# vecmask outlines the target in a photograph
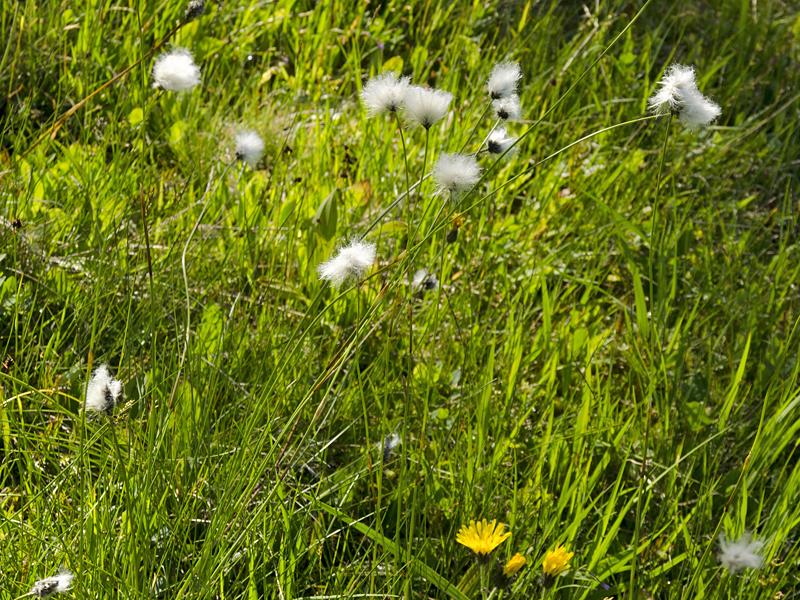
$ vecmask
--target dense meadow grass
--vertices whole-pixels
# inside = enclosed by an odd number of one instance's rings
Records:
[[[73,598],[774,598],[800,598],[800,330],[799,258],[800,16],[790,0],[603,1],[497,0],[491,2],[234,0],[208,3],[203,16],[183,24],[184,2],[18,1],[0,7],[0,600],[16,599],[62,567],[74,572]],[[411,184],[426,174],[441,151],[476,151],[494,123],[484,82],[500,59],[520,62],[523,120],[509,125],[519,145],[502,159],[481,155],[484,177],[472,192],[448,200],[426,178],[415,193],[380,216],[406,188],[404,141]],[[455,95],[447,117],[429,130],[399,126],[389,115],[368,118],[357,97],[368,77],[392,70]],[[699,87],[723,108],[713,126],[692,132],[670,117],[642,119],[663,71],[674,62],[696,66]],[[336,288],[318,278],[317,267],[343,244],[366,233],[379,257],[365,275]],[[175,46],[190,49],[202,71],[202,85],[180,94],[152,88],[151,71],[157,53]],[[455,537],[462,524],[482,518],[504,522],[512,533],[482,564]],[[124,398],[109,417],[82,410],[88,380],[102,362],[123,382]],[[747,532],[762,543],[763,566],[731,573],[718,564],[719,535],[734,539]],[[267,142],[266,154],[255,169],[235,160],[232,138],[241,127],[255,128]],[[542,557],[561,544],[574,554],[565,574],[543,579]],[[437,275],[439,288],[411,290],[408,277],[422,267]],[[496,567],[519,551],[528,561],[513,579],[498,574]]]

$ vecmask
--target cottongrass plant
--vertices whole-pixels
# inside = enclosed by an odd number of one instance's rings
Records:
[[[200,83],[200,69],[195,63],[191,53],[187,49],[178,48],[162,54],[157,59],[154,65],[152,75],[154,81],[153,86],[169,91],[180,92],[189,91]]]
[[[505,121],[518,121],[521,117],[521,106],[519,96],[515,94],[493,100],[492,106],[498,119]]]
[[[410,79],[406,77],[399,77],[393,72],[387,72],[369,80],[361,92],[361,98],[370,117],[384,113],[397,113],[404,105],[410,85]]]
[[[245,130],[238,133],[235,138],[235,152],[237,159],[241,160],[254,169],[264,154],[265,144],[260,135],[255,130]]]
[[[520,65],[515,62],[502,62],[494,65],[487,82],[487,88],[492,99],[494,100],[511,96],[517,94],[517,85],[522,76]]]
[[[720,549],[718,555],[718,559],[721,565],[729,571],[729,573],[734,574],[743,569],[758,569],[762,567],[763,563],[763,558],[761,552],[765,543],[753,539],[749,533],[744,533],[740,538],[734,541],[728,539],[725,534],[721,534],[719,540]]]
[[[449,92],[427,88],[420,86],[410,86],[406,91],[403,102],[404,114],[409,121],[418,124],[427,130],[446,115],[453,97]]]
[[[102,413],[110,413],[120,400],[122,395],[122,382],[111,377],[108,368],[106,364],[101,364],[95,371],[87,386],[85,401],[85,410],[89,412]]]
[[[512,147],[517,138],[509,136],[505,128],[503,127],[497,127],[487,136],[486,150],[491,154],[504,154]]]
[[[712,122],[722,113],[720,107],[701,93],[697,86],[694,67],[676,64],[669,67],[659,84],[659,89],[648,101],[650,109],[657,115],[674,114],[690,129],[696,129],[708,126]]]
[[[344,247],[340,248],[334,257],[319,265],[318,273],[321,280],[330,282],[335,287],[339,287],[349,279],[361,277],[375,261],[376,255],[376,248],[374,244],[358,240],[354,240]]]
[[[474,155],[441,153],[433,169],[432,175],[440,192],[449,191],[451,195],[461,193],[469,190],[479,182],[481,173],[481,168]]]
[[[68,570],[62,570],[54,576],[49,577],[35,582],[27,596],[42,597],[46,597],[65,592],[71,589],[72,583],[74,577],[73,573]]]

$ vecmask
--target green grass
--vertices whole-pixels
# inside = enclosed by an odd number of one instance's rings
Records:
[[[494,554],[503,561],[519,550],[529,561],[511,587],[493,592],[495,598],[790,598],[800,594],[800,431],[798,152],[800,104],[800,17],[789,0],[651,1],[647,4],[621,1],[364,2],[215,1],[165,43],[190,48],[202,69],[203,85],[182,96],[151,89],[149,53],[181,20],[182,2],[26,1],[0,7],[0,560],[0,600],[17,598],[64,565],[76,574],[73,598],[480,598],[475,561],[454,536],[469,519],[498,518],[514,533]],[[402,203],[369,233],[380,257],[365,279],[335,291],[318,280],[316,268],[342,241],[361,234],[405,188],[404,159],[394,121],[367,117],[357,98],[364,79],[389,67],[455,95],[449,119],[431,129],[429,166],[442,150],[474,149],[493,124],[484,113],[486,75],[501,58],[522,64],[523,138],[516,153],[495,165],[475,192],[453,205],[434,195],[433,181],[422,183],[410,220],[421,231],[406,252],[407,209]],[[722,118],[706,131],[690,132],[665,118],[636,121],[570,144],[596,131],[640,118],[663,70],[673,62],[696,65],[700,88],[722,106]],[[125,401],[109,419],[87,418],[81,409],[86,381],[103,361],[124,383]],[[730,575],[716,562],[718,534],[746,532],[765,542],[763,569]],[[233,162],[231,137],[241,123],[261,130],[269,148],[259,170]],[[560,543],[575,551],[571,570],[549,590],[542,589],[541,557]],[[407,274],[425,266],[439,276],[442,289],[410,298]],[[422,175],[424,131],[405,130],[411,182]],[[59,117],[128,66],[135,68],[59,122]],[[380,443],[395,431],[404,442],[385,458]]]

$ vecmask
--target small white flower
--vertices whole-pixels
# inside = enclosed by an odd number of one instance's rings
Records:
[[[246,130],[237,134],[235,140],[235,147],[236,157],[245,162],[252,167],[255,167],[263,155],[265,146],[264,142],[257,132],[250,130]]]
[[[751,534],[745,533],[737,541],[732,541],[728,540],[725,534],[721,534],[719,539],[720,547],[720,551],[718,557],[719,562],[731,573],[735,573],[744,568],[757,569],[761,567],[763,563],[763,557],[759,554],[765,544],[760,541],[751,540]]]
[[[498,119],[515,121],[520,119],[521,115],[521,109],[519,96],[513,93],[512,95],[494,100],[492,104]]]
[[[171,91],[188,91],[200,83],[200,71],[189,51],[184,49],[176,49],[159,56],[154,65],[153,70],[154,87],[159,87]]]
[[[413,290],[430,291],[438,288],[439,282],[435,274],[430,273],[427,269],[423,268],[416,271],[412,279],[411,285]]]
[[[454,193],[467,191],[480,181],[481,168],[474,156],[470,155],[442,153],[436,163],[432,174],[440,191],[446,190]]]
[[[403,105],[408,119],[423,126],[427,129],[446,115],[452,96],[449,92],[410,85],[406,91]]]
[[[719,106],[704,96],[697,87],[694,68],[677,64],[669,67],[661,81],[659,89],[648,101],[650,109],[657,114],[677,113],[682,122],[690,128],[696,128],[708,125],[722,113]]]
[[[403,105],[409,86],[409,77],[398,78],[394,72],[387,72],[369,80],[361,92],[361,98],[370,116],[376,115],[385,112],[395,112]]]
[[[522,76],[519,64],[514,62],[503,62],[495,65],[488,79],[487,86],[489,92],[492,99],[497,99],[506,97],[516,93],[517,89],[517,83]]]
[[[507,151],[515,141],[515,138],[508,136],[505,128],[500,127],[492,131],[487,140],[487,148],[489,153],[496,154],[501,154]]]
[[[28,595],[39,597],[47,597],[54,594],[68,591],[71,587],[74,576],[69,570],[63,570],[54,576],[43,579],[36,582]]]
[[[85,410],[97,412],[110,412],[118,402],[122,392],[122,385],[121,381],[113,379],[110,375],[106,364],[101,364],[95,371],[87,386],[85,404]]]
[[[356,240],[341,248],[333,258],[319,265],[318,269],[319,277],[323,280],[329,281],[335,286],[339,286],[351,277],[361,277],[376,259],[376,248],[374,244]]]

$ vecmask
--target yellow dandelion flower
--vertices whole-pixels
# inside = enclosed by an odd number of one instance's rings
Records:
[[[519,553],[516,553],[512,558],[507,561],[503,569],[503,574],[507,577],[512,577],[527,563],[526,558]]]
[[[497,524],[495,519],[489,522],[485,519],[477,522],[471,520],[468,526],[462,526],[457,535],[456,540],[459,543],[469,548],[476,554],[487,556],[498,546],[509,537],[511,536],[511,532],[505,532],[505,525],[502,523]]]
[[[569,562],[575,554],[572,552],[568,552],[563,545],[551,551],[546,552],[543,562],[543,568],[545,576],[555,577],[569,569]]]

